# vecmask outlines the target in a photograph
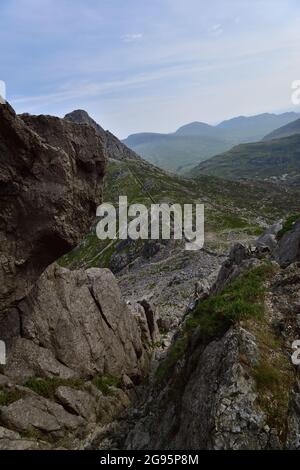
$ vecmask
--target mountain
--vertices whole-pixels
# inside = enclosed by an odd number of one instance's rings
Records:
[[[277,129],[269,134],[265,136],[263,140],[265,141],[283,138],[284,137],[286,137],[297,134],[300,134],[300,119],[297,119],[297,120],[290,123]]]
[[[272,222],[275,218],[280,218],[286,213],[287,207],[296,209],[298,204],[295,198],[295,191],[288,192],[286,188],[276,184],[267,182],[229,182],[219,178],[203,175],[190,179],[171,174],[151,164],[140,158],[135,159],[126,157],[128,151],[123,143],[124,158],[115,158],[114,154],[108,152],[109,161],[107,166],[103,194],[104,200],[116,204],[120,195],[127,194],[129,203],[138,201],[148,206],[154,202],[173,202],[188,203],[205,201],[206,207],[206,215],[207,247],[214,246],[227,246],[234,238],[248,240],[258,231],[262,220],[267,224]],[[116,241],[111,242],[98,240],[95,233],[91,233],[81,245],[65,256],[62,261],[63,265],[74,268],[98,266],[107,267],[118,273],[137,262],[140,269],[142,264],[149,264],[149,252],[158,253],[163,257],[168,255],[171,246],[144,240],[143,243]],[[181,251],[181,246],[172,249],[177,253]],[[138,135],[137,139],[142,139],[143,135]],[[77,115],[77,122],[81,120]],[[153,138],[160,139],[159,135]],[[111,134],[105,134],[110,138]]]
[[[206,136],[219,137],[218,133],[215,127],[205,123],[196,121],[191,123],[190,123],[183,126],[178,129],[175,133],[175,135],[194,136]]]
[[[189,167],[193,167],[197,162],[205,160],[216,154],[229,149],[233,146],[230,143],[213,137],[192,135],[188,136],[182,135],[178,135],[150,134],[145,133],[131,136],[123,142],[148,161],[153,164],[163,169],[180,173],[185,170],[186,171]]]
[[[200,164],[190,172],[190,176],[197,174],[202,174],[218,176],[228,179],[238,179],[242,178],[257,179],[269,179],[294,181],[299,183],[300,179],[300,135],[296,135],[280,139],[239,145],[224,153],[216,156]]]
[[[236,143],[256,141],[260,140],[268,133],[299,118],[300,118],[299,114],[293,112],[289,112],[277,115],[269,113],[265,113],[249,117],[241,116],[221,122],[217,127],[223,136],[230,137],[231,141],[235,139]]]
[[[148,133],[144,133],[132,134],[122,142],[148,161],[164,169],[183,174],[193,167],[197,163],[207,160],[218,153],[223,153],[239,143],[252,142],[260,140],[268,133],[299,118],[299,114],[291,112],[277,115],[266,113],[248,117],[242,116],[221,122],[216,127],[202,122],[192,122],[181,127],[175,132],[170,134]]]
[[[261,181],[227,181],[206,175],[188,179],[171,174],[144,161],[81,111],[70,114],[64,119],[48,116],[18,115],[7,105],[0,108],[1,250],[0,354],[5,340],[7,354],[0,375],[0,449],[34,450],[68,449],[203,448],[293,448],[298,445],[299,407],[290,355],[293,335],[300,332],[297,318],[299,283],[299,227],[297,212],[300,194],[297,188]],[[102,200],[117,205],[119,195],[127,195],[129,202],[142,203],[148,207],[153,203],[205,203],[205,245],[197,252],[185,251],[183,240],[98,240],[95,231],[95,208]],[[268,224],[286,216],[291,210],[293,217],[267,231],[252,250],[245,248]],[[279,265],[271,264],[266,243],[271,239]]]
[[[117,159],[130,159],[136,160],[141,158],[134,152],[125,145],[115,136],[109,131],[105,131],[102,127],[91,118],[86,111],[82,110],[74,110],[74,111],[65,115],[64,119],[78,124],[85,124],[91,126],[102,139],[105,143],[107,152],[112,158]]]

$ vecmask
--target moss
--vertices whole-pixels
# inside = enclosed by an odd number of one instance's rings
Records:
[[[45,440],[45,433],[43,433],[39,430],[37,428],[31,427],[30,428],[24,431],[20,432],[20,434],[22,438],[36,441],[39,440]]]
[[[8,390],[4,388],[0,391],[0,406],[8,406],[13,403],[23,398],[25,393],[20,390],[14,389],[16,390]]]
[[[118,378],[111,375],[100,375],[102,376],[98,376],[94,377],[92,381],[95,386],[106,396],[112,395],[113,393],[113,389],[112,391],[111,387],[120,388],[121,384],[121,380]]]
[[[65,386],[76,389],[80,389],[84,386],[84,381],[80,379],[63,379],[58,377],[46,378],[40,378],[32,377],[25,382],[24,386],[32,390],[36,393],[46,398],[53,398],[57,388],[60,386]]]
[[[264,312],[264,296],[266,291],[265,282],[275,271],[274,265],[269,264],[265,264],[249,270],[227,286],[220,294],[211,296],[199,304],[185,321],[183,328],[178,338],[171,347],[165,360],[161,362],[156,372],[156,377],[159,382],[166,380],[178,361],[185,356],[191,338],[197,329],[199,339],[205,344],[217,337],[221,336],[231,325],[243,320],[251,318],[262,319]]]
[[[283,340],[274,329],[267,316],[263,322],[250,321],[246,322],[245,327],[255,336],[257,345],[259,349],[260,360],[257,366],[251,368],[250,372],[256,383],[257,391],[257,403],[266,416],[266,421],[270,428],[275,428],[281,440],[285,441],[287,429],[287,418],[291,391],[295,382],[294,371],[290,359],[285,352],[285,346]]]
[[[253,374],[254,378],[255,378],[258,390],[264,390],[269,389],[280,384],[281,376],[279,371],[273,366],[268,363],[264,362],[260,362],[254,369]]]
[[[288,217],[283,225],[283,228],[279,231],[277,235],[277,239],[280,240],[284,235],[292,230],[295,224],[299,219],[300,221],[300,214],[294,214]]]
[[[270,427],[276,429],[281,439],[285,439],[287,422],[286,421],[289,407],[290,395],[294,381],[294,375],[289,361],[280,349],[274,355],[274,349],[267,354],[263,354],[259,363],[252,371],[252,375],[255,380],[258,394],[257,401],[258,404],[265,414],[267,423]]]
[[[156,371],[156,378],[159,382],[165,379],[169,373],[173,373],[173,369],[180,358],[184,357],[185,352],[188,344],[188,340],[186,336],[185,336],[178,339],[173,343],[168,352],[166,359],[162,361]]]
[[[186,331],[191,331],[198,327],[201,336],[210,339],[223,333],[230,325],[242,320],[253,317],[262,319],[264,311],[263,299],[266,291],[265,282],[274,272],[275,268],[270,264],[265,264],[250,270],[231,283],[219,294],[211,296],[199,304],[195,309],[191,316],[186,320],[185,327]]]

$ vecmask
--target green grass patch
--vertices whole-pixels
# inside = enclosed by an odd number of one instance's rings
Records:
[[[201,336],[210,339],[223,333],[230,325],[242,320],[249,318],[263,318],[264,309],[265,281],[273,274],[275,269],[273,265],[269,264],[265,264],[250,270],[231,283],[219,294],[211,296],[199,304],[195,309],[191,316],[186,321],[185,326],[186,332],[199,328]]]
[[[265,414],[267,423],[270,427],[276,429],[281,440],[285,442],[287,427],[287,420],[290,398],[290,393],[293,388],[294,380],[294,374],[290,362],[281,349],[273,350],[263,351],[261,360],[257,366],[253,368],[252,375],[255,380],[258,394],[257,401],[258,404]]]
[[[186,320],[182,331],[179,337],[171,347],[167,356],[161,363],[156,372],[156,376],[159,382],[165,380],[176,364],[185,354],[187,350],[190,338],[197,328],[200,340],[206,343],[224,334],[229,327],[237,322],[251,318],[262,319],[264,312],[264,298],[266,290],[265,283],[270,276],[275,272],[275,267],[270,264],[265,264],[251,269],[232,282],[219,294],[210,296],[209,298],[200,303]]]
[[[0,406],[8,406],[13,403],[23,398],[25,393],[20,390],[16,390],[18,389],[12,390],[3,389],[1,390],[0,391]]]
[[[113,389],[112,391],[111,387],[120,388],[121,386],[121,379],[118,378],[111,375],[103,375],[101,376],[97,376],[93,378],[92,383],[106,396],[108,396],[113,394]]]
[[[283,228],[279,231],[277,235],[277,239],[280,240],[284,235],[292,230],[295,224],[299,219],[300,221],[300,214],[294,214],[288,217],[283,225]]]
[[[274,367],[274,366],[267,362],[260,362],[259,365],[254,368],[253,375],[255,379],[258,390],[262,391],[270,389],[279,385],[281,380],[281,375],[279,370]]]
[[[185,335],[184,337],[179,338],[172,344],[164,361],[161,362],[156,371],[156,378],[159,382],[165,379],[168,373],[172,373],[174,367],[179,360],[181,358],[184,356],[188,343],[188,339]]]
[[[85,382],[81,379],[65,379],[57,377],[47,378],[40,378],[32,377],[25,382],[24,386],[30,389],[36,393],[46,398],[53,398],[57,388],[60,386],[65,386],[76,389],[81,389]]]

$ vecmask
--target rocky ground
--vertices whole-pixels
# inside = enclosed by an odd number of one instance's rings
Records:
[[[211,285],[209,295],[205,287],[194,309],[182,325],[164,360],[158,368],[151,387],[136,413],[138,417],[132,421],[124,445],[130,449],[267,449],[300,449],[300,416],[299,401],[300,393],[299,366],[292,364],[293,342],[300,338],[299,308],[300,302],[300,221],[293,225],[293,229],[282,235],[279,242],[274,232],[281,227],[275,226],[259,239],[255,252],[241,245],[235,246],[221,268],[216,282]]]

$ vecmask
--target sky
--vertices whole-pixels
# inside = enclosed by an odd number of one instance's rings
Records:
[[[300,107],[291,103],[291,83],[300,79],[300,0],[36,0],[0,0],[0,33],[1,47],[0,80],[6,81],[7,99],[19,113],[63,115],[75,109],[84,109],[105,128],[124,138],[129,134],[139,132],[173,132],[181,125],[194,121],[204,121],[212,124],[239,115],[250,115],[265,112],[300,111]]]

